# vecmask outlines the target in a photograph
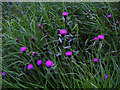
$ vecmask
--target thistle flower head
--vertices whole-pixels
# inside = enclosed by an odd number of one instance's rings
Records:
[[[102,35],[98,35],[99,40],[100,39],[104,39],[104,36]]]
[[[91,11],[92,10],[88,10],[89,14]]]
[[[69,51],[67,53],[66,51],[66,56],[69,56],[73,54],[71,53],[73,52]]]
[[[107,15],[108,19],[109,18],[113,15]]]
[[[37,52],[32,52],[32,54],[33,56],[37,54]]]
[[[62,35],[63,35],[67,34],[67,31],[63,29],[60,31],[61,36]]]
[[[6,72],[2,72],[2,75],[5,76]]]
[[[18,38],[16,38],[16,42],[18,42]]]
[[[49,67],[51,67],[53,64],[53,62],[49,60],[49,61],[46,62],[46,66]]]
[[[108,77],[105,73],[104,78],[108,78]]]
[[[38,24],[39,28],[41,25],[42,24]]]
[[[38,60],[37,63],[38,66],[42,64],[42,60]]]
[[[76,33],[74,30],[73,34],[75,35]]]
[[[27,48],[26,47],[22,47],[21,50],[21,52],[26,52]]]
[[[31,38],[32,41],[34,41],[33,35]]]
[[[34,39],[32,35],[31,39]]]
[[[94,62],[97,62],[99,60],[96,58],[94,58]]]
[[[116,23],[117,24],[119,24],[118,20]]]
[[[39,28],[44,32],[42,27],[41,24],[38,24]]]
[[[33,69],[33,65],[31,64],[29,64],[28,67],[28,69]]]
[[[99,37],[94,37],[94,40],[97,40],[98,38]]]
[[[63,12],[62,15],[67,16],[68,14],[68,12]]]

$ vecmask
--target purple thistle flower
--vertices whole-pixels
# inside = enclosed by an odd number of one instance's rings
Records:
[[[34,41],[33,35],[31,38],[32,41]]]
[[[33,56],[37,54],[37,52],[32,52],[32,54]]]
[[[21,50],[21,52],[26,52],[27,48],[26,47],[22,47]]]
[[[73,32],[74,36],[76,33],[74,30]]]
[[[64,29],[63,28],[60,32],[61,35],[63,35],[67,34],[67,31]]]
[[[42,27],[41,24],[38,24],[39,28],[44,32]]]
[[[99,37],[94,37],[94,40],[97,40],[98,38]]]
[[[34,39],[32,35],[31,39]]]
[[[49,67],[51,67],[53,64],[53,62],[49,60],[49,61],[46,62],[46,66]]]
[[[109,15],[107,17],[109,18],[113,15]]]
[[[2,75],[5,76],[6,72],[2,72]]]
[[[94,58],[94,62],[97,62],[99,60],[96,58]]]
[[[66,56],[69,56],[73,54],[71,53],[73,52],[69,51],[67,53],[66,51]]]
[[[91,11],[92,10],[88,10],[89,14]]]
[[[41,24],[38,24],[39,27],[41,27]]]
[[[42,60],[38,60],[37,63],[38,66],[42,64]]]
[[[107,74],[106,77],[107,78],[108,78]]]
[[[29,64],[28,67],[28,69],[33,69],[33,65],[31,64]]]
[[[16,42],[18,42],[18,38],[16,38]]]
[[[119,24],[118,20],[116,23],[117,24]]]
[[[98,35],[99,40],[100,39],[104,39],[104,36],[102,35]]]
[[[68,14],[68,12],[63,12],[62,15],[67,16]]]
[[[108,77],[105,73],[104,78],[108,78]]]

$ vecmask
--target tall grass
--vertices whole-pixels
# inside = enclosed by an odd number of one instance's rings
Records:
[[[81,3],[83,2],[77,3],[50,3],[46,2],[30,3],[2,3],[2,10],[3,16],[2,21],[3,29],[2,52],[2,70],[6,72],[6,76],[3,76],[2,83],[3,88],[63,88],[118,88],[120,85],[120,80],[119,82],[120,76],[120,67],[119,69],[120,63],[120,50],[119,46],[120,44],[120,40],[119,42],[120,36],[119,25],[116,25],[116,21],[120,18],[119,16],[118,3]],[[64,18],[62,14],[64,11],[68,12],[67,21],[67,34],[64,38],[60,36],[60,30],[66,28]],[[52,67],[48,67],[44,64],[50,59],[54,63]],[[93,38],[101,34],[105,37],[103,40],[94,40]],[[20,50],[23,46],[27,47],[27,53],[22,54]],[[71,51],[73,54],[70,58],[64,55],[67,51]],[[26,69],[28,64],[33,64],[34,68],[30,70]],[[36,61],[41,60],[43,61],[42,65],[37,66]],[[38,24],[39,22],[43,28],[44,32],[39,29]],[[32,52],[37,52],[38,55],[32,57]],[[98,58],[98,62],[94,62],[94,58]],[[106,16],[110,14],[113,17],[109,18]],[[34,38],[34,43],[31,39],[32,35]],[[104,78],[105,73],[109,78]],[[16,38],[18,38],[18,42],[16,42]],[[73,34],[74,30],[77,33]],[[87,11],[91,10],[91,12]],[[60,43],[62,40],[62,44]]]

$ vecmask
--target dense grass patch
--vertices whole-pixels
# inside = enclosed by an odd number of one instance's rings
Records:
[[[3,28],[2,49],[2,68],[3,72],[7,72],[3,75],[2,84],[3,88],[47,88],[116,88],[120,86],[120,80],[119,82],[120,76],[120,47],[119,49],[120,41],[120,37],[119,24],[118,22],[120,17],[119,15],[120,13],[118,7],[118,3],[81,3],[83,2],[77,3],[50,3],[46,2],[36,3],[30,3],[2,3],[2,12],[3,16],[2,21]],[[68,32],[64,36],[60,34],[60,30],[64,29]],[[46,65],[46,61],[50,60],[54,63],[52,66]],[[61,14],[64,12],[69,12],[66,18]],[[66,52],[71,51],[73,55],[66,56]],[[42,64],[38,66],[37,61],[42,59]],[[26,50],[21,52],[21,47],[26,47]],[[103,35],[104,39],[98,38],[98,35]],[[28,64],[33,64],[33,68],[31,65],[28,70]],[[99,59],[98,61],[94,62],[95,58]],[[98,39],[94,41],[94,37],[97,37]],[[112,17],[108,17],[109,14]],[[38,26],[39,23],[42,26]]]

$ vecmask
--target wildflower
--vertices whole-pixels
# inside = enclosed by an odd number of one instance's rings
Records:
[[[94,40],[97,40],[98,38],[99,37],[94,37]]]
[[[65,28],[67,28],[68,27],[67,22],[67,18],[68,12],[63,12],[62,15],[64,15],[65,23]]]
[[[8,36],[5,37],[8,38]]]
[[[38,24],[39,28],[43,31],[43,29],[41,25],[42,24]]]
[[[31,64],[29,64],[28,67],[28,69],[33,69],[33,65]]]
[[[49,60],[49,61],[46,62],[46,66],[49,67],[51,67],[53,64],[53,62]]]
[[[67,16],[68,14],[68,12],[63,12],[62,15]]]
[[[77,33],[74,31],[73,34],[74,35]]]
[[[108,78],[108,77],[105,73],[104,78]]]
[[[60,32],[61,35],[64,35],[68,32],[66,30],[62,29]]]
[[[39,27],[41,27],[41,24],[38,24]]]
[[[37,63],[38,66],[42,64],[42,60],[38,60]]]
[[[35,55],[37,55],[37,52],[32,52],[33,57]]]
[[[69,51],[67,53],[66,51],[66,56],[69,56],[73,54],[71,53],[73,52]]]
[[[2,75],[5,76],[6,72],[2,72]]]
[[[33,35],[31,38],[32,41],[34,41]]]
[[[94,62],[97,62],[99,60],[96,58],[94,58]]]
[[[92,10],[88,10],[89,14],[91,11]]]
[[[104,39],[104,36],[102,35],[98,35],[99,40],[100,39]]]
[[[16,42],[18,42],[18,38],[16,38]]]
[[[22,47],[21,50],[21,52],[26,52],[27,47],[26,49],[26,47]]]
[[[109,18],[113,15],[109,15],[107,17]]]
[[[116,24],[118,25],[119,23],[117,20]]]

